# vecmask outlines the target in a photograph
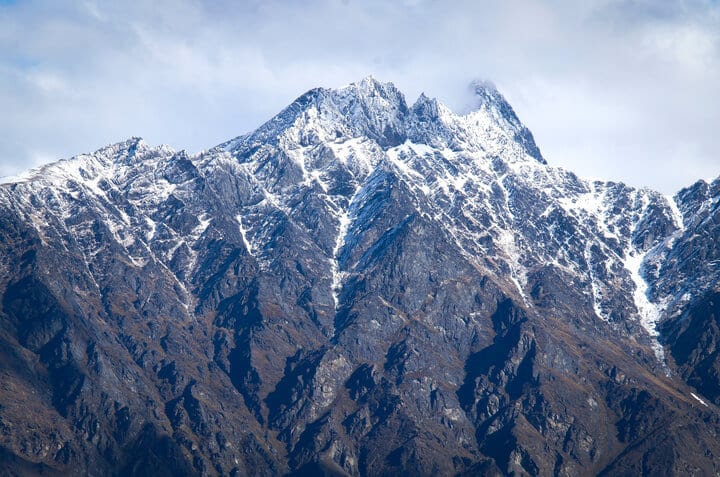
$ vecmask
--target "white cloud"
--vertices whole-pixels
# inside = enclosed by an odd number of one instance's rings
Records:
[[[466,85],[475,78],[490,79],[507,95],[519,115],[531,129],[548,160],[584,174],[654,187],[669,193],[700,178],[720,175],[720,137],[715,133],[720,122],[720,18],[716,4],[699,0],[661,2],[614,0],[575,2],[567,0],[484,2],[314,0],[306,2],[262,1],[229,2],[196,0],[58,3],[47,0],[30,0],[0,7],[0,108],[7,113],[0,117],[0,172],[9,173],[35,165],[35,151],[58,158],[89,150],[131,135],[142,135],[149,141],[198,151],[254,128],[312,86],[340,86],[371,73],[383,81],[394,81],[412,101],[422,90],[460,111],[467,106]]]
[[[717,69],[718,45],[720,31],[709,31],[696,25],[684,25],[663,24],[659,25],[653,25],[644,32],[643,39],[644,46],[658,57],[670,62],[674,62],[681,71],[697,75],[704,75],[709,69]]]

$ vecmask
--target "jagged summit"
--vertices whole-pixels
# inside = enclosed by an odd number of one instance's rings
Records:
[[[496,89],[479,83],[476,87],[480,101],[478,108],[470,114],[463,116],[455,114],[443,104],[422,94],[412,107],[408,107],[404,95],[391,83],[382,83],[371,76],[338,89],[316,88],[302,95],[288,107],[253,133],[225,143],[219,147],[240,155],[255,148],[260,144],[275,143],[282,140],[295,142],[300,147],[328,142],[339,142],[346,138],[368,137],[384,149],[395,147],[408,140],[416,143],[449,147],[456,150],[467,149],[491,151],[500,143],[516,149],[515,160],[522,160],[525,155],[543,164],[544,160],[529,130],[523,126],[508,103]]]
[[[477,101],[474,111],[481,111],[485,114],[490,114],[498,118],[499,121],[505,124],[508,129],[514,131],[514,139],[521,143],[528,154],[540,162],[545,164],[546,162],[536,144],[533,136],[529,129],[523,125],[517,116],[512,107],[492,82],[486,81],[473,81],[470,86]],[[470,115],[478,114],[473,111]]]
[[[4,178],[2,182],[7,184],[39,180],[50,180],[57,179],[71,175],[77,175],[80,180],[87,179],[94,174],[100,173],[104,175],[111,174],[110,169],[122,165],[131,163],[136,156],[141,157],[152,148],[139,137],[132,137],[123,141],[103,147],[92,153],[83,154],[44,165],[28,171],[16,177]],[[161,146],[165,149],[169,146]]]
[[[320,141],[337,140],[347,136],[355,137],[366,136],[373,138],[383,148],[396,146],[409,139],[425,143],[436,143],[437,135],[455,135],[459,127],[468,130],[463,136],[475,136],[476,141],[495,141],[495,137],[486,138],[488,120],[497,129],[502,130],[521,145],[527,154],[542,163],[546,163],[534,141],[531,133],[519,120],[511,107],[491,82],[473,82],[472,87],[479,99],[477,107],[465,118],[456,115],[438,100],[422,94],[409,109],[403,94],[391,83],[382,83],[370,75],[359,81],[337,89],[315,88],[302,95],[277,115],[250,134],[243,135],[216,146],[220,149],[235,151],[277,141],[293,127],[312,127],[316,135],[294,138],[300,142],[316,139]],[[133,137],[124,141],[104,147],[92,154],[95,158],[112,157],[115,162],[125,162],[144,157],[143,153],[152,148],[140,137]],[[2,183],[11,183],[36,177],[39,172],[49,173],[53,166],[37,168],[20,176],[3,178]],[[431,134],[418,133],[418,124],[430,130]],[[91,155],[86,154],[59,162],[76,160]],[[486,131],[477,131],[481,123],[486,127]],[[171,151],[170,146],[161,146],[166,150]],[[457,144],[452,147],[467,147]]]
[[[43,474],[98,475],[622,475],[720,472],[718,352],[720,308],[720,181],[696,184],[672,198],[619,183],[586,180],[544,162],[530,133],[493,86],[475,85],[479,107],[462,116],[423,94],[410,107],[395,86],[368,78],[340,89],[311,89],[255,131],[193,156],[166,146],[152,147],[135,138],[44,167],[29,179],[0,188],[0,430],[0,467],[21,475],[30,467]]]
[[[368,75],[359,81],[351,83],[342,87],[331,91],[339,92],[344,91],[353,91],[357,95],[368,97],[379,96],[394,101],[400,102],[400,98],[404,104],[405,100],[404,96],[396,87],[392,82],[382,82],[378,80],[372,75]]]

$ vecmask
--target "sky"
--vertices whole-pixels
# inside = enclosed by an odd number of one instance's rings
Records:
[[[89,151],[137,135],[151,144],[166,144],[195,153],[257,128],[310,87],[338,87],[371,74],[379,80],[393,82],[412,104],[421,92],[438,99],[457,112],[466,112],[470,104],[468,85],[475,80],[492,80],[532,132],[547,161],[587,177],[614,180],[671,194],[701,178],[708,180],[720,176],[720,3],[716,0],[513,0],[499,1],[403,0],[208,1],[188,0],[108,1],[0,0],[0,176],[10,175],[58,159]]]

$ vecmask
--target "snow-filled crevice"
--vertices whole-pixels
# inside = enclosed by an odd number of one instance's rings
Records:
[[[244,245],[247,251],[250,255],[254,257],[256,255],[256,251],[253,246],[248,239],[248,232],[243,225],[242,219],[242,215],[239,214],[235,217],[238,224],[240,234]]]
[[[359,192],[362,188],[358,185],[349,200],[346,208],[338,207],[335,212],[337,221],[338,222],[336,240],[330,257],[331,289],[335,311],[339,306],[339,296],[342,289],[342,283],[344,275],[340,267],[340,257],[342,248],[345,244],[346,238],[352,221],[351,214],[351,207]]]
[[[638,313],[638,320],[651,339],[653,349],[657,358],[661,363],[665,363],[664,349],[659,341],[659,333],[657,329],[657,325],[665,308],[663,303],[652,302],[648,295],[649,286],[642,273],[644,261],[653,253],[654,248],[644,251],[636,249],[633,244],[629,242],[623,258],[624,267],[627,271],[634,286],[633,300]],[[647,213],[650,201],[645,194],[641,198],[642,206],[639,217],[643,217]]]
[[[593,307],[596,315],[604,321],[608,321],[608,317],[602,310],[602,301],[603,297],[600,285],[598,283],[592,259],[592,242],[587,242],[585,249],[585,255],[584,257],[587,264],[593,302]]]
[[[332,277],[331,287],[335,310],[337,310],[339,305],[339,295],[342,288],[342,284],[343,274],[340,270],[339,261],[339,257],[341,249],[344,244],[345,240],[351,220],[349,216],[349,212],[345,210],[338,218],[338,230],[335,244],[330,262],[330,266]]]

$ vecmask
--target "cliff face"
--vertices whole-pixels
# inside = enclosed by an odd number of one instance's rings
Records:
[[[54,474],[177,475],[394,475],[477,475],[680,474],[713,475],[720,471],[718,341],[718,238],[720,182],[695,184],[672,199],[617,183],[583,180],[570,172],[547,165],[531,135],[499,93],[487,85],[477,85],[478,109],[461,117],[424,95],[411,107],[394,87],[369,78],[339,90],[310,90],[260,129],[193,157],[134,139],[42,168],[20,181],[0,185],[0,460],[10,475]]]

